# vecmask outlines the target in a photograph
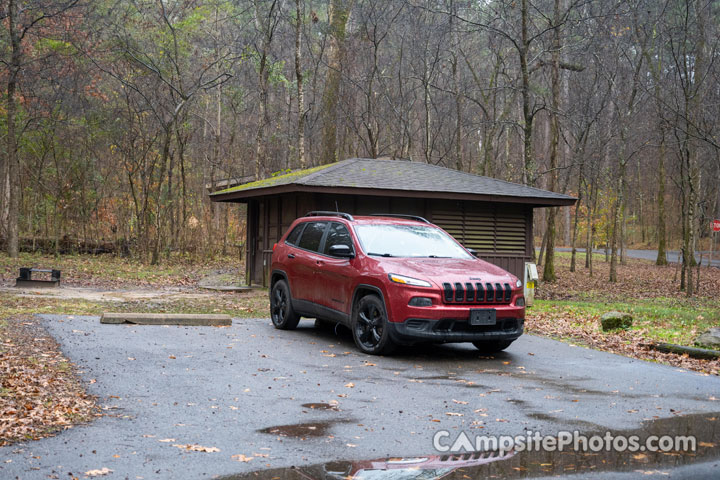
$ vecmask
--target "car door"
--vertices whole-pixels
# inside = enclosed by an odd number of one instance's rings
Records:
[[[301,300],[313,302],[316,295],[316,277],[315,272],[318,266],[318,262],[322,257],[320,252],[321,243],[329,223],[328,221],[316,221],[312,222],[308,222],[299,239],[296,246],[292,253],[294,257],[287,260],[293,264],[293,277],[291,277],[291,293],[296,300]]]
[[[284,248],[281,248],[278,253],[282,255],[282,258],[278,257],[277,262],[279,268],[284,271],[287,277],[292,298],[299,298],[296,289],[301,286],[296,281],[298,264],[295,260],[299,251],[298,244],[301,234],[308,223],[298,223],[293,229],[286,238]],[[275,255],[272,260],[275,262]],[[276,268],[274,263],[273,268]]]
[[[357,251],[348,228],[340,222],[330,222],[323,246],[323,255],[317,262],[317,271],[315,285],[315,303],[334,310],[349,313],[352,291],[352,280],[355,276],[354,259],[333,257],[329,253],[331,245],[346,245],[355,251]]]

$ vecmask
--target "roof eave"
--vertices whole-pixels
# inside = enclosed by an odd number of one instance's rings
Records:
[[[221,194],[217,193],[210,196],[211,200],[215,202],[225,202],[244,203],[253,198],[285,193],[306,192],[358,195],[404,197],[439,199],[485,201],[503,203],[527,204],[537,207],[570,206],[575,204],[577,199],[569,196],[555,197],[528,197],[500,195],[475,194],[454,192],[405,190],[370,188],[352,187],[312,186],[300,184],[286,184],[277,186],[229,192]]]

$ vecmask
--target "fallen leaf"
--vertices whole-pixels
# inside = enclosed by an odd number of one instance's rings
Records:
[[[190,444],[185,445],[179,444],[174,444],[171,446],[181,449],[198,452],[204,452],[208,453],[221,452],[217,447],[206,447],[198,445]]]
[[[114,471],[106,467],[101,468],[103,469],[88,470],[90,471],[85,472],[85,476],[89,477],[102,476],[107,475],[113,472]]]
[[[244,462],[250,462],[255,457],[250,457],[246,456],[243,454],[235,454],[237,455],[232,455],[231,458],[237,461]]]

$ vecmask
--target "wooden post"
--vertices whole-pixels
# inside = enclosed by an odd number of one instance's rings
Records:
[[[713,258],[713,254],[715,239],[715,233],[714,229],[711,229],[710,250],[710,255],[708,264],[708,268],[712,267]]]

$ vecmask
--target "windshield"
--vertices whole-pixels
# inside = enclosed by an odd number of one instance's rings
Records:
[[[363,249],[368,255],[394,257],[427,257],[468,259],[473,258],[448,235],[441,230],[430,226],[412,225],[372,224],[374,225],[356,225],[355,229]]]

